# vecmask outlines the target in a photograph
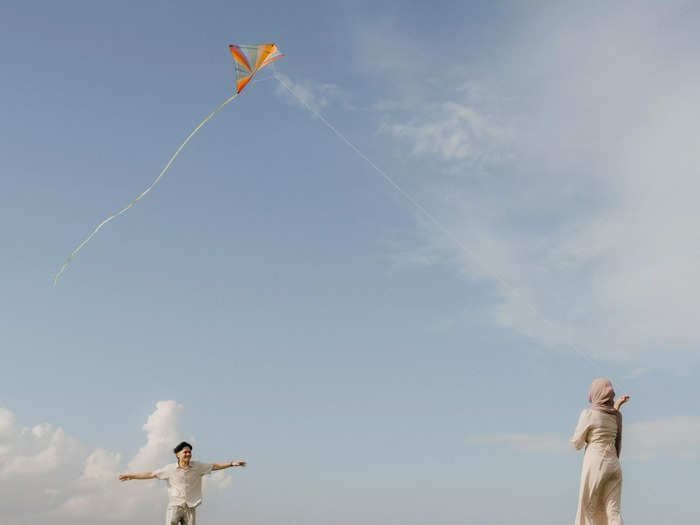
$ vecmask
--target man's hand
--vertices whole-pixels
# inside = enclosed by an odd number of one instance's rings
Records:
[[[246,466],[246,462],[244,461],[230,461],[232,462],[220,463],[216,463],[212,465],[212,470],[215,470],[214,471],[238,466],[242,467]]]
[[[119,480],[122,481],[128,481],[133,479],[133,476],[129,474],[123,474],[119,475]]]
[[[621,406],[625,403],[629,401],[630,397],[629,395],[623,395],[618,398],[614,405],[616,410],[619,410]]]

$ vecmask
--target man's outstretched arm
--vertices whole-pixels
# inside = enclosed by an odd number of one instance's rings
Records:
[[[212,469],[213,470],[217,470],[226,469],[226,468],[239,466],[242,467],[246,466],[246,462],[244,461],[237,461],[235,462],[217,463],[213,464]]]
[[[152,479],[156,477],[153,472],[144,472],[146,473],[134,474],[123,474],[119,475],[119,481],[138,480],[143,480]]]

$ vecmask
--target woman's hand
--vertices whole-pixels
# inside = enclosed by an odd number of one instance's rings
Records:
[[[629,401],[630,397],[629,395],[624,395],[622,396],[621,396],[616,400],[614,405],[616,410],[619,410],[621,406],[625,403]]]

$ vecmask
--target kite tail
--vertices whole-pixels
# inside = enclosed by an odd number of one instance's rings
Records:
[[[73,258],[92,238],[103,226],[115,218],[123,214],[137,202],[149,193],[151,189],[155,186],[164,175],[180,152],[190,140],[214,115],[235,98],[239,95],[236,93],[229,98],[205,118],[187,137],[171,157],[160,173],[151,185],[120,211],[102,221],[90,234],[70,255],[54,278],[53,285],[55,286],[57,281]]]

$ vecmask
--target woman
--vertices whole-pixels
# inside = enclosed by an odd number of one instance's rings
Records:
[[[615,401],[615,393],[609,379],[594,379],[587,396],[591,407],[583,410],[571,441],[577,451],[586,444],[580,484],[579,502],[575,525],[624,525],[620,512],[620,501],[622,482],[622,475],[619,458],[621,448],[622,418],[619,408],[630,399],[628,395],[622,396]]]

